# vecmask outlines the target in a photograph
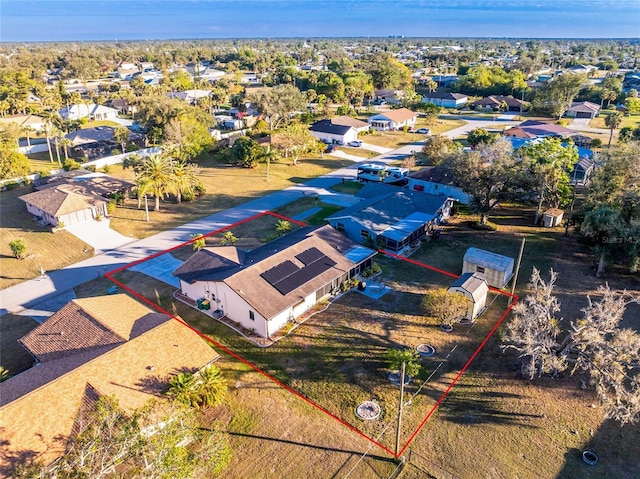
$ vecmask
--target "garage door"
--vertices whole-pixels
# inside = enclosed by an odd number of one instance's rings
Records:
[[[577,112],[576,114],[576,118],[592,118],[592,114],[588,112]]]

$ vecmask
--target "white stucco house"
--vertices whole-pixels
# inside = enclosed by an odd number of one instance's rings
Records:
[[[486,281],[482,275],[478,273],[463,273],[448,289],[448,293],[455,294],[462,294],[468,299],[467,310],[463,319],[470,321],[475,320],[486,308],[486,302],[489,289]]]
[[[371,260],[376,252],[355,243],[327,225],[322,227],[304,227],[250,251],[245,251],[233,246],[225,246],[205,248],[195,253],[172,273],[180,280],[179,298],[196,305],[205,313],[217,319],[225,317],[260,336],[268,338],[279,330],[289,321],[294,321],[320,301],[338,290],[343,283],[371,266]]]
[[[415,126],[418,114],[406,108],[402,108],[395,110],[391,110],[373,115],[367,119],[367,121],[371,127],[371,128],[382,131],[403,129],[406,126],[413,128]]]
[[[357,140],[359,132],[367,131],[370,127],[368,123],[346,116],[342,116],[318,121],[310,126],[310,131],[313,136],[319,140],[326,143],[346,144],[351,141]]]
[[[118,118],[118,110],[113,108],[95,104],[74,104],[67,107],[61,108],[58,112],[62,119],[67,120],[67,119],[76,120],[83,118],[89,118],[93,120],[112,120]]]

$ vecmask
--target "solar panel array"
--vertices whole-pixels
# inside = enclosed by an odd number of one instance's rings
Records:
[[[297,267],[293,262],[287,260],[272,268],[262,273],[261,276],[282,294],[285,295],[293,291],[334,266],[336,262],[314,247],[304,251],[295,257],[306,266],[301,268]]]

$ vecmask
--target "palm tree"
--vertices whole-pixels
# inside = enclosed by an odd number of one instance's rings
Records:
[[[291,230],[292,226],[290,222],[286,220],[279,220],[276,224],[276,231],[281,237],[285,235],[287,232]]]
[[[210,364],[201,369],[196,375],[196,390],[198,394],[198,405],[206,407],[216,406],[222,403],[226,395],[227,389],[226,382],[219,368]]]
[[[65,157],[65,161],[69,159],[68,152],[68,148],[72,146],[73,146],[73,142],[67,138],[65,137],[61,137],[59,141],[60,144],[63,148],[63,152]]]
[[[169,382],[169,387],[166,394],[177,402],[189,407],[207,407],[216,406],[222,403],[226,395],[227,387],[225,380],[219,368],[211,364],[206,366],[198,372],[194,374],[187,372],[180,373],[173,377]]]
[[[610,136],[608,144],[609,149],[612,140],[613,130],[619,127],[623,120],[622,113],[620,112],[615,112],[610,114],[605,117],[605,124],[610,130]]]
[[[189,407],[193,406],[197,404],[196,379],[193,374],[186,372],[181,372],[170,379],[168,386],[168,390],[166,391],[166,395],[173,398],[177,402]]]
[[[126,153],[126,145],[130,138],[130,133],[129,129],[123,126],[115,127],[113,137],[116,142],[120,143],[121,147],[122,153]]]
[[[238,239],[233,233],[231,230],[227,230],[222,236],[221,240],[220,241],[221,245],[235,245]]]
[[[199,169],[198,165],[181,161],[172,162],[172,180],[178,204],[182,202],[182,194],[189,193],[192,200],[194,196],[194,188],[200,184],[199,175]]]
[[[138,188],[138,198],[149,193],[155,196],[155,206],[154,211],[159,211],[160,207],[160,198],[169,193],[174,193],[176,189],[173,179],[173,165],[169,158],[161,154],[154,154],[146,157],[142,160],[136,181]]]

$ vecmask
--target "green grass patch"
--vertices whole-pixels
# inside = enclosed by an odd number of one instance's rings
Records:
[[[335,185],[330,188],[330,189],[339,193],[350,194],[355,194],[361,190],[364,186],[364,184],[360,182],[356,181],[346,181]]]
[[[28,369],[34,365],[35,359],[18,341],[18,340],[39,325],[32,317],[24,316],[19,316],[11,314],[6,314],[0,318],[0,366],[7,370],[10,377],[20,373]]]

